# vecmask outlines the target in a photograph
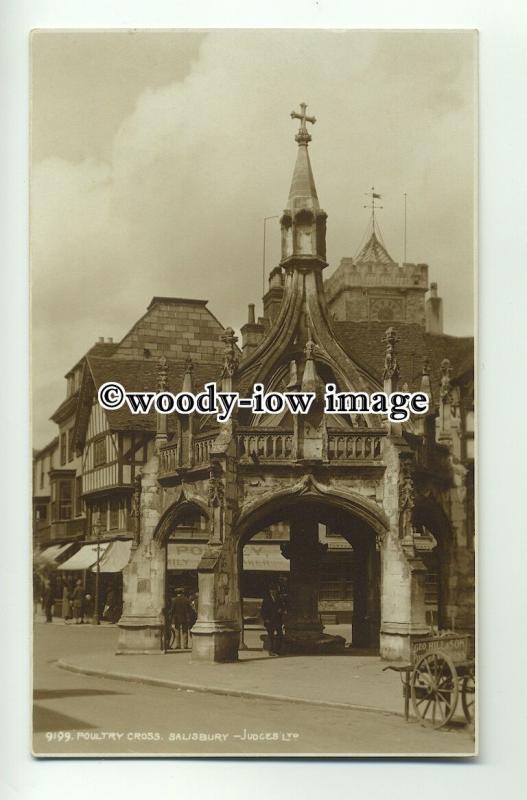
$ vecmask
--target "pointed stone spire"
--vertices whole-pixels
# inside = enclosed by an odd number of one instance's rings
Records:
[[[451,377],[452,369],[450,360],[446,358],[442,360],[441,365],[440,397],[442,402],[451,402]]]
[[[307,104],[300,103],[301,112],[291,112],[291,118],[300,120],[300,127],[295,139],[299,147],[288,200],[288,208],[294,210],[299,207],[310,207],[314,209],[319,209],[318,198],[308,152],[308,145],[312,138],[307,129],[306,122],[315,123],[317,118],[306,115]]]
[[[432,388],[430,378],[430,361],[428,356],[424,356],[423,361],[422,373],[420,389],[424,393],[429,397],[429,409],[431,409],[433,404],[433,399]]]
[[[397,390],[399,374],[399,369],[395,351],[395,345],[398,339],[395,329],[390,326],[386,331],[385,336],[383,340],[386,344],[386,350],[383,377],[384,383],[384,392],[389,395]]]
[[[194,366],[192,359],[188,357],[185,363],[185,371],[182,384],[182,392],[193,393],[193,379],[192,374]]]
[[[325,241],[326,213],[320,208],[308,151],[308,144],[312,140],[305,123],[315,124],[317,118],[306,115],[306,103],[300,103],[301,111],[291,113],[291,118],[300,120],[300,127],[295,139],[298,144],[298,151],[286,208],[281,219],[282,239],[282,262],[295,256],[317,258],[325,263],[326,248]]]

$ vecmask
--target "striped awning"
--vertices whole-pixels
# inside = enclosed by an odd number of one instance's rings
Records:
[[[58,570],[81,571],[89,569],[97,562],[97,544],[84,545],[84,546],[70,558],[62,564],[58,566]],[[102,559],[110,543],[106,542],[99,545],[100,549],[100,558]]]
[[[110,543],[100,561],[100,572],[109,573],[116,573],[121,572],[128,563],[130,558],[132,542],[131,540],[117,540]],[[96,563],[92,568],[93,573],[96,571]]]
[[[34,564],[38,567],[55,567],[58,559],[70,548],[76,543],[69,542],[64,544],[58,544],[50,546],[39,552],[35,553],[34,558]]]

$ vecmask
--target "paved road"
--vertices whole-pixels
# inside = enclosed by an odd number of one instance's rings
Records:
[[[460,754],[473,752],[473,742],[466,730],[431,731],[392,715],[198,693],[72,674],[58,668],[55,663],[60,657],[115,648],[116,628],[36,623],[35,627],[34,648],[35,671],[34,686],[34,751],[36,755],[99,754],[155,755],[160,754],[212,754],[266,755],[399,753]]]

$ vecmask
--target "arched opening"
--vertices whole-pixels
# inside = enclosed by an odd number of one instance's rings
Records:
[[[284,618],[286,650],[290,639],[303,638],[313,642],[315,652],[319,635],[342,636],[352,648],[378,649],[379,643],[380,621],[380,554],[377,546],[380,524],[378,519],[374,524],[341,499],[302,494],[298,496],[281,497],[278,503],[271,501],[243,518],[239,526],[238,560],[240,584],[246,639],[254,643],[255,635],[247,635],[249,630],[261,627],[260,608],[264,594],[271,586],[281,592],[286,610]]]
[[[155,539],[164,547],[164,583],[165,651],[170,643],[170,622],[168,612],[177,589],[182,589],[185,596],[190,600],[195,611],[197,610],[198,587],[198,566],[209,537],[208,527],[209,523],[207,510],[202,504],[191,500],[183,499],[167,510],[161,519],[156,530]]]

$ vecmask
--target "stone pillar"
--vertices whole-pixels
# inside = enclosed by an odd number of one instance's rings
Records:
[[[420,559],[416,556],[413,538],[413,512],[415,493],[413,478],[411,453],[404,449],[404,441],[390,437],[385,443],[383,454],[386,465],[383,506],[390,523],[390,529],[383,538],[382,549],[381,629],[380,638],[380,654],[383,659],[410,661],[411,638],[425,635],[430,631],[426,622],[424,596],[426,568]]]
[[[424,636],[430,631],[426,623],[424,598],[426,569],[420,559],[407,557],[395,538],[389,534],[383,548],[383,575],[381,605],[382,609],[382,617],[380,639],[380,656],[387,660],[410,661],[410,647],[412,638]]]
[[[160,487],[157,482],[158,462],[157,456],[153,456],[143,470],[140,494],[138,527],[139,535],[134,544],[130,561],[123,571],[123,614],[119,621],[118,654],[147,653],[162,653],[162,636],[164,620],[166,560],[166,549],[164,544],[153,538],[161,513]]]
[[[345,643],[344,637],[324,635],[318,608],[320,562],[328,546],[318,542],[318,521],[309,512],[292,518],[290,522],[290,542],[282,546],[283,555],[290,560],[290,570],[288,586],[287,611],[285,622],[285,635],[283,645],[283,652],[318,652],[343,650]]]
[[[232,662],[237,660],[240,640],[241,624],[237,555],[233,539],[221,545],[210,544],[202,558],[198,568],[199,591],[198,619],[192,630],[192,661]]]
[[[234,522],[238,506],[236,420],[234,415],[222,425],[219,434],[211,450],[211,460],[208,487],[208,501],[210,512],[208,548],[201,560],[198,569],[199,592],[198,607],[198,618],[192,630],[192,660],[214,662],[231,662],[237,660],[241,629],[241,609],[239,589],[239,566]],[[221,337],[225,344],[224,366],[222,374],[222,391],[231,391],[238,361],[235,349],[236,336],[229,327]]]

